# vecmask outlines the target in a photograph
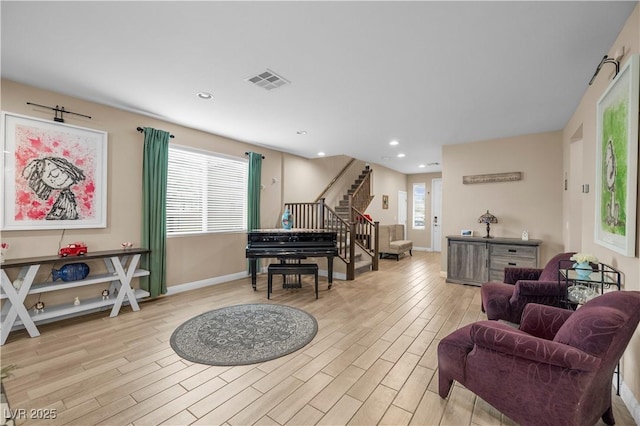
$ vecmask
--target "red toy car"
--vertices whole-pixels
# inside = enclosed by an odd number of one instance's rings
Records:
[[[87,247],[84,243],[80,242],[69,244],[65,247],[61,248],[59,251],[59,256],[65,257],[70,256],[79,256],[83,255],[87,253]]]

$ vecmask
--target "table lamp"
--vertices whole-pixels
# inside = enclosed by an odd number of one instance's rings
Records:
[[[498,223],[498,219],[493,214],[489,213],[489,209],[485,214],[481,215],[479,219],[478,218],[478,223],[486,223],[486,229],[487,235],[483,238],[492,238],[490,235],[490,224],[493,223]]]

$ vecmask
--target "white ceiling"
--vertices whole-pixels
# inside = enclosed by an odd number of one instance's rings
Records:
[[[558,130],[563,128],[578,104],[600,60],[608,51],[637,2],[550,1],[536,2],[327,1],[181,2],[23,2],[1,1],[1,74],[4,78],[139,113],[224,136],[311,158],[321,151],[329,155],[348,155],[408,174],[439,171],[439,164],[419,169],[418,164],[440,163],[442,145]],[[249,83],[246,78],[271,69],[292,83],[269,92]],[[204,101],[195,97],[200,90],[214,94],[214,100]],[[401,143],[394,148],[388,145],[394,138]],[[608,78],[608,71],[597,78]]]

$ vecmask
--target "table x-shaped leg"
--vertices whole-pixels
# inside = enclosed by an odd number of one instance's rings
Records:
[[[31,337],[36,337],[40,335],[24,304],[27,295],[32,285],[40,265],[39,264],[22,267],[16,280],[23,282],[20,288],[17,292],[5,271],[1,269],[0,284],[2,290],[7,296],[8,299],[3,306],[2,311],[6,312],[6,317],[3,312],[0,333],[0,344],[4,345],[12,328],[16,322],[17,316],[21,319],[24,326]]]
[[[117,281],[113,281],[112,284],[115,284],[117,291],[117,297],[109,317],[117,316],[126,296],[134,312],[140,309],[136,299],[135,294],[131,286],[131,282],[140,258],[141,254],[136,254],[131,257],[126,270],[124,269],[127,264],[128,256],[105,258],[105,264],[108,270],[117,275]]]

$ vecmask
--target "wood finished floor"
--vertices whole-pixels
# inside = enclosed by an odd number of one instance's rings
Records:
[[[16,364],[20,367],[4,382],[11,409],[56,409],[57,417],[51,420],[18,420],[17,424],[78,425],[215,425],[298,425],[514,425],[512,421],[457,383],[446,401],[437,394],[437,344],[441,338],[463,325],[481,319],[479,288],[447,283],[439,275],[440,253],[415,252],[413,257],[380,261],[380,271],[365,274],[352,281],[335,281],[332,289],[327,291],[326,278],[321,279],[320,299],[316,301],[310,283],[300,290],[283,290],[275,285],[271,300],[266,299],[266,275],[258,276],[258,292],[252,291],[249,278],[142,303],[138,313],[125,306],[117,318],[108,318],[108,311],[40,326],[41,337],[31,338],[23,331],[13,332],[1,350],[2,365]],[[195,364],[177,357],[168,342],[174,329],[189,318],[212,309],[240,303],[272,303],[289,305],[305,310],[317,318],[319,329],[316,338],[303,349],[282,358],[250,366],[220,367]],[[618,426],[635,424],[619,397],[614,397],[614,411]]]

